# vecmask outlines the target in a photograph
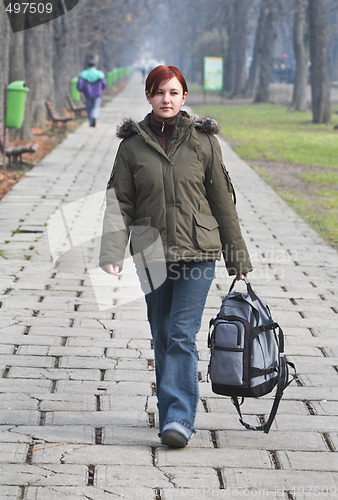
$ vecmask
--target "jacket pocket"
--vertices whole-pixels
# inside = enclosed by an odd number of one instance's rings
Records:
[[[194,219],[194,224],[195,236],[197,244],[200,250],[207,251],[217,251],[221,249],[221,244],[219,230],[218,228],[219,226],[217,221],[213,215],[199,213],[193,215]]]

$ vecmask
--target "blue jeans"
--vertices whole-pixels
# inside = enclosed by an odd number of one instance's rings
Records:
[[[85,102],[86,100],[86,106],[87,116],[90,124],[92,121],[92,119],[97,119],[99,115],[100,107],[102,98],[101,97],[93,98],[86,97]]]
[[[197,262],[185,262],[167,263],[167,277],[164,283],[158,288],[146,295],[146,300],[154,347],[160,435],[167,429],[177,429],[189,439],[195,433],[194,425],[199,397],[197,352],[195,340],[201,324],[201,320],[208,292],[214,276],[215,262],[211,261]]]

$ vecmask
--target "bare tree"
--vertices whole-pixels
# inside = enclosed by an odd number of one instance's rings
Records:
[[[63,108],[66,104],[66,96],[70,89],[70,82],[72,78],[77,76],[81,67],[79,60],[78,49],[78,14],[79,10],[75,9],[65,16],[60,17],[54,21],[53,28],[52,63],[54,86],[54,103],[59,112],[62,113]]]
[[[229,40],[226,63],[225,70],[225,80],[224,84],[225,90],[229,91],[232,95],[238,95],[242,93],[244,88],[245,80],[246,44],[247,46],[247,17],[250,0],[241,0],[243,1],[232,0],[228,26]]]
[[[153,0],[130,0],[123,2],[116,0],[105,0],[105,2],[94,2],[91,0],[83,0],[79,23],[83,26],[87,26],[85,30],[80,30],[79,37],[79,44],[81,65],[84,66],[88,58],[95,58],[96,61],[104,70],[109,71],[115,66],[122,66],[126,64],[127,60],[130,62],[132,53],[137,54],[144,30],[149,26],[150,17],[146,15],[152,10],[155,4],[158,10],[162,7]]]
[[[4,85],[8,83],[8,63],[9,41],[9,28],[8,21],[3,2],[1,2],[0,7],[0,48],[1,46],[0,55],[0,69],[1,67],[0,76],[0,120],[3,124],[4,119],[3,114],[3,99]]]
[[[293,34],[294,50],[296,62],[295,77],[291,109],[298,111],[305,111],[307,108],[307,104],[306,93],[308,77],[309,57],[309,40],[307,16],[308,10],[308,0],[295,0],[295,9]]]
[[[30,138],[32,125],[42,126],[45,122],[46,117],[45,100],[50,99],[61,114],[66,101],[66,95],[69,91],[71,78],[77,76],[85,64],[88,57],[94,57],[104,71],[110,71],[115,66],[125,66],[133,61],[139,49],[139,41],[143,31],[147,29],[151,18],[147,15],[157,3],[155,0],[127,0],[123,2],[116,0],[105,0],[105,2],[94,2],[90,0],[82,0],[79,6],[65,15],[43,25],[13,34],[9,34],[10,28],[3,2],[0,2],[0,43],[2,49],[0,53],[0,93],[3,88],[3,84],[8,82],[8,70],[10,70],[10,80],[25,80],[30,91],[27,97],[25,120],[20,132],[22,138]],[[3,106],[0,105],[0,118],[2,121]],[[9,58],[9,39],[11,52]]]
[[[264,0],[261,0],[261,4],[259,16],[257,24],[254,45],[252,60],[245,88],[245,94],[247,97],[251,97],[255,94],[258,83],[259,73],[260,61],[262,54],[262,50],[264,42],[264,28],[266,21],[266,15],[267,13],[264,7]]]
[[[275,0],[262,0],[262,4],[261,8],[263,21],[263,34],[262,43],[260,47],[258,75],[258,82],[254,102],[258,103],[263,102],[269,102],[269,86],[271,77],[271,73],[273,61],[274,43],[276,36],[276,27],[278,11],[278,2]]]
[[[48,23],[45,25],[44,36],[44,93],[41,97],[44,101],[49,100],[55,103],[55,92],[54,63],[53,57],[54,49],[54,23]],[[46,115],[47,118],[47,112]]]
[[[309,0],[309,17],[310,39],[311,78],[312,105],[313,123],[329,123],[331,116],[330,91],[330,86],[328,66],[328,35],[327,12],[327,4],[326,0]]]
[[[16,33],[10,33],[10,40],[9,61],[10,61],[8,78],[9,82],[20,80],[25,80],[24,55],[24,33],[25,32],[21,31]]]
[[[25,63],[26,83],[30,90],[27,100],[24,128],[24,134],[26,138],[30,138],[31,134],[30,128],[32,124],[39,126],[43,126],[46,118],[44,102],[43,100],[44,94],[44,85],[45,71],[44,64],[45,60],[44,55],[44,51],[40,52],[39,48],[44,48],[44,38],[45,24],[28,30],[24,32],[25,40]]]
[[[329,67],[330,77],[331,81],[338,81],[338,0],[328,0],[329,6],[328,4],[329,12],[328,18],[329,32]]]

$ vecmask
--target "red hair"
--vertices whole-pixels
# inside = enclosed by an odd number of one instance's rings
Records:
[[[146,92],[150,97],[154,96],[162,82],[165,83],[171,79],[176,77],[182,86],[184,95],[188,90],[186,81],[180,70],[174,66],[166,66],[160,65],[153,69],[149,74],[146,80],[145,87]]]

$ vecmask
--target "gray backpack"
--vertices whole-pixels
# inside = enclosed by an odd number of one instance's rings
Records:
[[[212,385],[212,392],[230,397],[237,410],[241,424],[250,430],[260,430],[268,433],[277,411],[284,390],[292,381],[295,375],[289,380],[289,365],[295,371],[295,367],[293,363],[287,361],[284,355],[284,337],[283,332],[279,325],[273,321],[269,308],[262,298],[254,292],[248,279],[244,278],[248,292],[238,292],[232,291],[237,279],[232,282],[229,292],[223,300],[220,310],[216,318],[211,319],[209,327],[208,344],[210,351],[210,359],[208,371]],[[271,392],[277,386],[274,402],[267,422],[260,426],[253,426],[244,422],[242,416],[240,407],[246,397],[259,397]],[[238,398],[242,398],[240,404]]]

